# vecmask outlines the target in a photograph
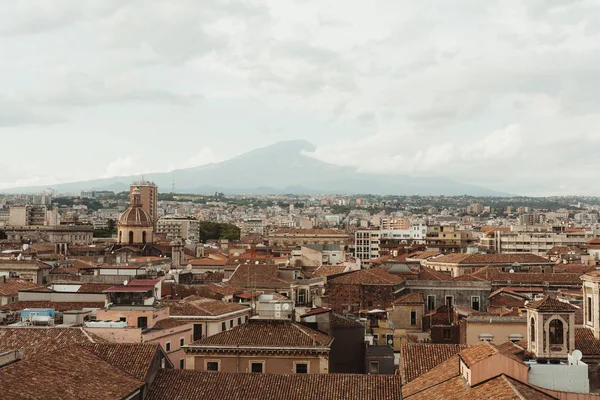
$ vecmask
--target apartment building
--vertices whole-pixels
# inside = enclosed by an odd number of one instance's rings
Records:
[[[435,225],[437,226],[429,226],[427,229],[426,243],[428,251],[437,251],[447,253],[453,252],[458,253],[464,252],[468,246],[476,243],[472,231],[460,230],[455,226]]]
[[[194,216],[187,216],[169,215],[161,218],[157,221],[157,228],[156,233],[161,234],[165,234],[168,239],[182,238],[184,240],[191,242],[199,242],[199,222]]]
[[[156,227],[156,223],[158,219],[158,189],[157,185],[152,182],[146,181],[139,181],[133,182],[130,186],[130,204],[134,204],[134,190],[137,188],[141,197],[142,208],[149,214],[153,222],[154,227]]]
[[[380,230],[372,229],[363,229],[355,231],[355,257],[363,261],[370,261],[371,259],[375,259],[379,257],[379,246]]]
[[[545,255],[555,246],[584,246],[590,238],[592,232],[588,233],[584,230],[566,232],[563,227],[514,225],[516,226],[511,226],[510,231],[503,231],[499,230],[488,233],[482,237],[481,242],[482,247],[488,252],[503,253],[532,253],[538,255]]]

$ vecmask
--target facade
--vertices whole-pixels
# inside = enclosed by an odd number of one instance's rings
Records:
[[[354,246],[355,250],[355,257],[363,261],[369,261],[373,259],[379,258],[379,241],[380,231],[371,229],[365,229],[361,230],[357,230],[355,233],[355,242]]]
[[[130,245],[143,245],[152,243],[153,239],[154,223],[150,214],[145,209],[142,202],[141,190],[133,187],[131,194],[132,201],[130,206],[120,217],[118,225],[118,243]]]
[[[302,374],[325,374],[329,372],[329,357],[333,338],[324,334],[297,323],[281,320],[263,320],[251,319],[247,323],[216,335],[197,341],[190,345],[184,347],[187,356],[186,369],[193,369],[199,371],[272,373]]]
[[[552,227],[546,226],[511,226],[511,230],[507,232],[498,230],[489,234],[486,240],[481,241],[487,251],[498,253],[530,253],[538,255],[545,255],[555,246],[584,246],[589,239],[585,231],[565,232],[562,227],[554,231]]]
[[[418,292],[413,292],[404,295],[394,301],[393,306],[389,314],[389,318],[393,324],[394,344],[397,349],[401,343],[407,343],[408,337],[411,333],[423,332],[423,318],[425,311],[425,302],[422,293]]]
[[[460,321],[459,323],[461,331],[461,344],[472,345],[482,341],[487,341],[499,345],[509,341],[516,343],[526,338],[527,332],[527,320],[525,316],[509,316],[487,315],[472,315]]]
[[[533,268],[545,272],[553,272],[554,263],[544,257],[528,253],[518,254],[489,254],[476,253],[472,254],[450,254],[425,261],[422,265],[440,271],[450,273],[452,277],[457,277],[466,274],[470,274],[483,267],[498,267],[507,272],[526,272]]]
[[[9,241],[16,242],[45,243],[80,244],[88,245],[93,243],[93,227],[89,226],[59,226],[4,226],[0,230],[6,234]]]
[[[438,251],[444,253],[460,253],[465,252],[468,246],[475,243],[475,239],[471,231],[460,230],[453,226],[437,225],[435,226],[429,226],[427,229],[426,245],[428,251]]]
[[[142,207],[149,215],[154,227],[158,219],[158,187],[153,182],[145,181],[139,181],[131,183],[130,187],[130,203],[134,204],[134,197],[139,190]]]
[[[410,227],[410,221],[408,218],[398,217],[383,217],[381,219],[380,228],[383,230],[408,230]]]
[[[161,218],[157,221],[156,228],[156,233],[165,235],[169,239],[174,239],[179,238],[192,243],[197,243],[199,240],[199,222],[195,217],[189,216],[168,215]]]
[[[0,276],[4,276],[18,278],[36,284],[41,285],[48,274],[51,268],[49,265],[36,260],[0,260]]]
[[[527,350],[535,355],[538,361],[553,360],[566,360],[569,354],[576,350],[574,322],[576,307],[568,303],[552,297],[546,297],[539,300],[530,302],[526,304],[527,312],[527,328],[528,346]]]
[[[280,247],[296,247],[308,244],[340,244],[344,246],[348,246],[348,234],[342,230],[330,229],[282,229],[269,233],[268,238],[269,246]]]

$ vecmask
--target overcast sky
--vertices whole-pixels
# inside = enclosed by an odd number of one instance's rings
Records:
[[[284,0],[244,1],[195,0],[159,1],[143,0],[53,1],[1,1],[0,6],[0,188],[27,185],[48,185],[58,182],[168,170],[219,161],[281,140],[304,139],[318,146],[312,157],[370,172],[401,173],[418,176],[444,176],[502,191],[531,195],[562,194],[600,194],[597,178],[600,165],[600,6],[598,1],[557,0],[413,1]]]

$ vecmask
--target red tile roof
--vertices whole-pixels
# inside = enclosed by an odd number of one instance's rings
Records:
[[[547,296],[542,299],[535,301],[530,301],[524,306],[529,309],[541,311],[552,311],[571,312],[575,312],[578,308],[567,302],[561,301],[555,298]]]
[[[136,379],[141,381],[145,381],[156,353],[160,351],[160,344],[156,343],[85,343],[79,345],[103,360],[131,375]]]
[[[40,301],[17,301],[15,302],[9,303],[1,307],[0,310],[5,311],[20,311],[27,308],[52,308],[59,312],[87,309],[99,309],[104,308],[106,302],[62,302]]]
[[[0,278],[0,296],[16,297],[18,295],[18,291],[22,290],[35,288],[40,286],[39,285],[25,280],[13,278],[6,278],[5,282]]]
[[[166,319],[159,320],[152,328],[152,329],[157,330],[170,329],[179,327],[187,325],[191,325],[189,326],[190,330],[193,326],[188,322],[180,320],[173,318],[164,318]]]
[[[230,277],[229,282],[245,287],[249,285],[252,286],[273,285],[286,285],[290,283],[278,277],[279,268],[277,265],[259,264],[242,264],[237,267],[235,271]]]
[[[593,333],[590,329],[586,328],[575,328],[575,348],[581,350],[584,356],[600,356],[600,341],[594,337]]]
[[[228,347],[247,346],[272,348],[283,347],[329,347],[334,339],[329,336],[300,324],[287,321],[273,320],[249,320],[248,323],[236,326],[232,329],[217,334],[194,342],[191,346],[223,346]]]
[[[394,285],[403,281],[402,278],[389,273],[381,268],[377,267],[366,270],[361,270],[347,273],[328,279],[328,283],[334,284],[353,285]]]
[[[316,277],[324,277],[332,275],[344,273],[345,272],[347,267],[343,265],[329,266],[322,265],[314,273],[315,278]]]
[[[409,304],[424,304],[424,298],[422,293],[420,292],[412,292],[404,295],[393,301],[394,305]]]
[[[470,367],[475,364],[481,361],[494,355],[499,353],[498,348],[492,344],[488,342],[482,342],[468,348],[464,350],[459,353],[459,357],[463,360],[467,367]]]
[[[511,254],[486,254],[482,253],[468,254],[463,254],[455,253],[436,258],[430,262],[435,263],[444,263],[464,265],[474,264],[479,265],[508,264],[518,263],[521,264],[544,264],[551,263],[551,261],[544,257],[529,253]]]
[[[218,373],[183,370],[161,370],[158,374],[150,389],[147,400],[161,400],[168,399],[187,400],[208,399],[231,400],[253,399],[268,400],[296,399],[327,400],[347,400],[354,399],[377,400],[401,400],[401,390],[400,377],[392,375],[317,374],[282,374]]]
[[[165,305],[169,307],[171,316],[196,316],[200,317],[205,316],[216,316],[238,311],[249,310],[249,307],[240,304],[223,302],[223,301],[195,296],[191,296],[181,300],[169,300],[161,302]]]
[[[61,349],[41,357],[32,358],[11,364],[0,369],[0,392],[4,398],[17,399],[37,399],[41,398],[49,400],[66,398],[75,400],[116,399],[125,398],[136,390],[142,388],[145,383],[118,369],[89,351],[79,346],[72,346],[67,350]]]
[[[410,382],[454,356],[467,347],[465,345],[451,344],[417,344],[411,343],[409,344],[403,343],[400,348],[400,372],[403,384]]]

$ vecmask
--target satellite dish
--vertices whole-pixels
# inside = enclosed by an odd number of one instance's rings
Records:
[[[282,306],[283,310],[288,310],[289,308],[289,304],[285,303],[283,303]]]
[[[510,274],[511,272],[511,274],[515,272],[514,269],[511,268],[509,271]]]
[[[572,352],[572,356],[574,360],[579,361],[582,359],[582,352],[579,350],[575,350]]]

